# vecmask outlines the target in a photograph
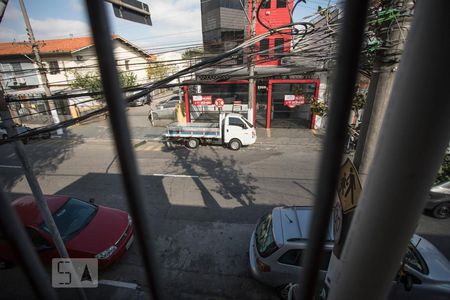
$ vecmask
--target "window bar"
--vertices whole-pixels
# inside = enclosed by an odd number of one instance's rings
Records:
[[[104,0],[86,0],[85,2],[87,7],[101,75],[103,88],[108,107],[113,134],[122,172],[122,176],[127,196],[129,208],[134,221],[138,242],[147,276],[148,284],[151,294],[153,300],[161,299],[160,292],[155,255],[155,247],[153,247],[153,235],[151,231],[149,219],[147,218],[144,207],[144,192],[142,183],[139,175],[134,152],[131,142],[131,136],[128,126],[128,122],[125,111],[125,103],[120,86],[114,57],[110,31],[104,3]]]
[[[316,291],[317,279],[325,240],[329,225],[336,189],[341,162],[343,155],[347,126],[351,108],[352,98],[354,92],[358,65],[369,0],[346,0],[344,6],[344,15],[337,60],[337,69],[335,74],[327,126],[319,172],[319,183],[317,187],[317,195],[309,234],[310,238],[303,261],[304,268],[302,278],[301,291],[298,295],[298,299],[312,300]]]
[[[415,7],[414,17],[391,93],[387,111],[382,123],[379,142],[352,222],[341,258],[344,264],[335,275],[338,280],[331,283],[328,299],[385,299],[393,285],[393,279],[398,272],[409,241],[415,231],[424,207],[430,187],[435,179],[450,138],[450,102],[448,90],[450,57],[450,36],[447,31],[450,25],[448,14],[450,7],[450,1],[445,0],[437,1],[418,1]],[[411,297],[416,289],[420,289],[420,284],[415,283]],[[438,298],[430,294],[427,298]],[[436,76],[423,76],[430,73]]]
[[[51,287],[49,278],[43,266],[34,250],[34,248],[15,212],[11,206],[11,202],[1,188],[0,190],[0,227],[7,238],[15,249],[18,254],[19,258],[18,260],[21,265],[28,280],[33,289],[36,296],[40,299],[58,299],[55,290]]]

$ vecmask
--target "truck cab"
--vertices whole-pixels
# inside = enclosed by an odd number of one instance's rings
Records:
[[[233,113],[221,115],[222,120],[221,120],[223,140],[224,144],[226,144],[233,150],[237,150],[243,145],[250,145],[256,142],[256,132],[251,123],[245,119],[242,115]]]

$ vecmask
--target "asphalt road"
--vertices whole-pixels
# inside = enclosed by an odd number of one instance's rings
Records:
[[[277,299],[275,292],[253,280],[249,273],[247,253],[250,236],[258,217],[279,205],[312,205],[321,150],[321,141],[308,131],[290,133],[286,131],[271,139],[261,137],[255,145],[234,152],[222,147],[202,147],[193,151],[183,147],[168,149],[153,139],[162,129],[149,127],[146,117],[147,107],[129,109],[129,115],[134,137],[142,141],[135,141],[137,159],[147,197],[145,210],[150,219],[150,225],[155,234],[156,256],[159,262],[158,273],[162,279],[164,293],[168,298],[189,299]],[[25,147],[44,192],[48,194],[68,194],[85,199],[96,198],[96,203],[127,210],[126,200],[121,182],[120,169],[110,136],[107,122],[101,121],[72,129],[66,138],[32,142]],[[124,298],[139,299],[145,296],[148,288],[137,247],[135,243],[118,263],[100,274],[100,279],[114,281],[96,290],[88,290],[88,296],[116,299]],[[22,171],[11,146],[0,146],[0,178],[12,199],[30,192]],[[450,260],[450,220],[437,220],[423,215],[417,231],[430,239]],[[18,267],[0,272],[0,299],[12,296],[28,297],[31,291],[23,287],[24,276]],[[123,283],[135,283],[132,288],[116,287]]]

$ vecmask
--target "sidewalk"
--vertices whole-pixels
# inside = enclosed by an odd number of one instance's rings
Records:
[[[318,133],[314,130],[308,129],[279,128],[273,128],[269,129],[261,128],[256,128],[257,136],[257,140],[256,144],[267,144],[290,145],[302,145],[306,143],[310,144],[313,143],[322,144],[323,133]]]

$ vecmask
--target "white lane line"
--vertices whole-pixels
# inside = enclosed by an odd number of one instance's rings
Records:
[[[134,283],[124,282],[120,281],[108,280],[99,280],[98,283],[102,285],[106,285],[118,287],[123,288],[133,289],[137,289],[138,287],[138,285]]]
[[[5,165],[0,165],[0,168],[8,168],[21,169],[22,167],[21,166],[17,166]]]
[[[168,174],[152,174],[152,176],[167,177],[171,177],[188,178],[197,178],[200,176],[190,175],[184,175]]]

